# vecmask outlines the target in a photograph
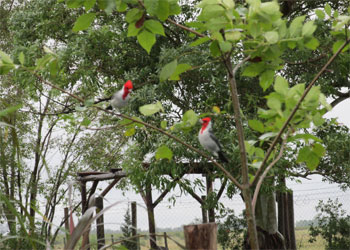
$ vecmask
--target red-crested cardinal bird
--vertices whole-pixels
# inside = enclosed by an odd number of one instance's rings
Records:
[[[211,118],[207,117],[204,118],[200,120],[202,126],[199,132],[198,137],[199,141],[203,148],[207,150],[215,156],[219,158],[219,160],[225,163],[229,163],[222,150],[222,149],[221,145],[215,136],[212,132],[212,127]]]
[[[130,92],[132,91],[133,87],[131,80],[129,80],[124,84],[123,88],[118,91],[112,96],[111,101],[111,106],[115,109],[119,109],[127,105],[128,101],[130,98]]]

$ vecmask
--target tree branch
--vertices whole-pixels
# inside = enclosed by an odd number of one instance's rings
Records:
[[[252,205],[254,212],[255,210],[256,204],[258,195],[263,181],[269,171],[280,159],[283,155],[284,149],[289,133],[289,131],[288,131],[281,145],[280,151],[278,155],[269,165],[264,171],[263,173],[260,177],[256,187],[254,191],[254,193],[252,201]]]
[[[200,37],[206,37],[206,36],[198,32],[183,25],[177,23],[173,20],[169,18],[168,17],[167,21],[177,26],[182,29],[194,34]]]

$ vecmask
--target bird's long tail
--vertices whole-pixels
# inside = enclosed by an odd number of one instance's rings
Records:
[[[228,163],[229,161],[228,160],[222,151],[219,151],[218,154],[219,160],[224,163]]]

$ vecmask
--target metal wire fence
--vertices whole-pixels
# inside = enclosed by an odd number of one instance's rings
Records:
[[[343,192],[336,184],[330,184],[324,183],[318,180],[303,182],[302,184],[294,183],[290,183],[286,185],[293,190],[294,196],[294,216],[297,227],[300,221],[309,221],[314,219],[317,213],[316,208],[320,200],[327,201],[328,199],[337,200],[344,205],[342,208],[350,215],[350,191]],[[189,195],[182,195],[173,193],[169,195],[178,196],[175,203],[169,201],[165,198],[159,205],[155,207],[154,214],[157,231],[158,235],[166,232],[173,237],[173,241],[184,245],[182,231],[182,226],[194,223],[201,223],[202,219],[202,212],[200,204]],[[123,193],[119,190],[115,190],[107,195],[104,204],[105,207],[117,201],[122,201],[109,210],[104,215],[104,224],[106,235],[106,243],[110,243],[115,242],[122,237],[121,227],[125,224],[125,217],[131,202],[135,201],[137,204],[137,223],[138,233],[145,235],[140,238],[141,245],[146,249],[148,242],[148,219],[146,206],[140,195],[132,192]],[[244,208],[244,204],[240,196],[237,195],[231,198],[223,196],[220,200],[225,208],[233,209],[236,215],[241,214]],[[96,226],[92,224],[91,238],[91,244],[94,244]],[[158,244],[164,245],[164,238],[158,237]],[[154,200],[160,193],[154,192]],[[306,243],[307,239],[301,239]],[[169,244],[172,244],[170,239]],[[174,247],[177,244],[173,243]]]

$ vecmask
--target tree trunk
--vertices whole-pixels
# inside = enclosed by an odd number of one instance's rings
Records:
[[[216,250],[217,248],[217,225],[214,223],[205,223],[207,224],[191,225],[184,226],[184,233],[186,245],[186,249],[192,249],[190,250],[201,249]]]
[[[283,236],[278,230],[277,216],[276,209],[276,195],[274,192],[268,193],[264,193],[260,192],[257,200],[255,213],[256,217],[256,226],[258,233],[258,237],[259,245],[260,249],[286,249]],[[251,249],[248,243],[247,238],[245,241],[245,249]]]
[[[295,250],[296,248],[295,234],[294,221],[294,214],[293,193],[286,193],[278,192],[277,196],[278,208],[278,229],[283,235],[285,239],[286,248]]]
[[[149,226],[150,242],[150,249],[155,250],[153,249],[158,249],[158,247],[156,241],[156,230],[154,214],[154,209],[152,195],[152,190],[150,185],[147,185],[146,190],[146,197],[145,197],[147,202],[146,202],[148,217]]]

